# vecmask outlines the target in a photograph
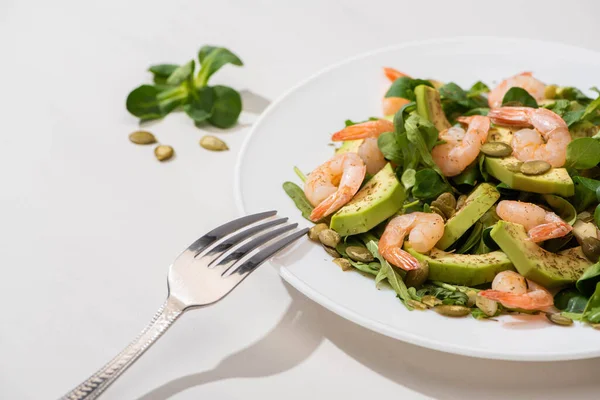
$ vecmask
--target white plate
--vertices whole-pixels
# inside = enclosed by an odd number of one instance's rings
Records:
[[[559,44],[517,39],[483,38],[456,38],[405,44],[372,52],[328,68],[295,87],[268,108],[249,135],[240,156],[236,172],[236,191],[238,206],[244,214],[272,208],[305,226],[309,225],[280,187],[284,181],[298,181],[292,169],[294,164],[304,171],[309,171],[332,155],[332,148],[328,146],[330,134],[341,128],[345,119],[360,120],[381,114],[380,101],[389,84],[382,72],[382,66],[393,66],[414,76],[455,82],[466,88],[479,79],[489,84],[521,71],[533,71],[542,81],[585,88],[600,84],[600,53]],[[281,266],[281,276],[301,292],[330,310],[358,324],[389,336],[421,346],[462,355],[509,360],[561,360],[600,357],[600,332],[580,325],[568,328],[551,325],[542,317],[503,317],[500,322],[475,320],[471,318],[453,319],[442,317],[433,312],[407,311],[389,289],[375,290],[373,279],[356,272],[342,272],[319,247],[306,241],[287,254],[278,256],[271,262]],[[377,346],[376,342],[364,346]]]

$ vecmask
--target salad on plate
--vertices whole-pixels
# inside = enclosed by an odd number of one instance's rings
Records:
[[[432,310],[449,317],[471,316],[482,320],[515,313],[543,314],[555,325],[570,326],[575,321],[600,329],[600,92],[596,87],[585,91],[572,87],[544,83],[527,71],[506,79],[492,89],[479,81],[466,90],[454,83],[414,78],[389,67],[383,70],[392,83],[383,100],[383,118],[372,117],[358,123],[347,119],[344,128],[330,135],[333,143],[340,143],[332,157],[306,175],[295,167],[302,186],[287,181],[282,186],[305,217],[315,224],[307,235],[321,245],[343,271],[356,271],[374,277],[376,286],[386,280],[408,310]]]

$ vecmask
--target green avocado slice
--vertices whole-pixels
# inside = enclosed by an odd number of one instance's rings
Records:
[[[544,174],[535,176],[525,175],[519,172],[515,172],[515,165],[518,165],[519,160],[511,156],[502,158],[485,157],[485,168],[488,173],[508,186],[513,189],[545,194],[555,194],[565,197],[570,197],[574,195],[574,184],[565,168],[553,168]],[[509,129],[497,127],[489,131],[488,142],[499,141],[510,145],[512,138],[512,133]]]
[[[449,253],[433,248],[428,256],[417,252],[406,243],[403,248],[420,261],[426,261],[429,266],[429,274],[428,279],[435,280],[458,285],[473,286],[492,282],[495,276],[500,272],[507,270],[514,270],[513,265],[509,258],[501,251],[495,251],[485,254],[474,255]]]
[[[546,251],[530,240],[524,226],[500,220],[491,231],[491,237],[509,258],[518,272],[525,277],[534,281],[546,288],[555,288],[574,283],[592,263],[583,255],[580,247],[572,248],[557,254]]]
[[[336,153],[337,154],[353,152],[354,153],[358,152],[358,150],[360,146],[364,141],[364,139],[357,139],[359,140],[344,141],[340,147],[335,151]]]
[[[454,214],[451,218],[446,221],[444,233],[441,239],[437,242],[436,247],[442,250],[447,249],[469,229],[473,224],[483,216],[488,209],[490,209],[499,198],[500,194],[496,188],[492,185],[487,183],[482,183],[476,187],[474,191],[468,196],[463,207]]]
[[[405,197],[405,191],[403,186],[398,180],[389,162],[385,167],[372,177],[354,197],[352,200],[334,214],[331,219],[330,228],[334,230],[342,236],[353,235],[366,232],[393,215],[402,207]]]
[[[415,92],[417,109],[417,113],[422,117],[433,123],[436,128],[440,132],[451,127],[451,126],[446,117],[443,110],[438,90],[429,86],[424,85],[420,85],[415,88]]]

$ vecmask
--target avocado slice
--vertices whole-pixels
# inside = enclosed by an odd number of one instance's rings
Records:
[[[335,152],[337,154],[353,152],[353,153],[357,153],[360,146],[364,141],[364,139],[360,139],[356,140],[344,141],[342,144]]]
[[[459,238],[478,220],[483,216],[488,209],[490,209],[499,198],[500,194],[496,188],[492,185],[487,183],[482,183],[476,187],[474,191],[468,196],[463,207],[454,214],[451,218],[447,220],[445,225],[444,234],[441,239],[437,242],[436,246],[438,249],[445,250],[450,246]]]
[[[405,191],[403,186],[398,180],[389,162],[385,167],[372,177],[359,191],[352,200],[334,214],[331,219],[330,228],[336,231],[342,236],[352,235],[366,232],[396,213],[402,206],[405,199]]]
[[[512,157],[499,158],[485,157],[485,167],[488,173],[507,185],[513,189],[545,194],[555,194],[565,197],[570,197],[574,195],[574,184],[565,168],[553,168],[545,174],[534,176],[525,175],[519,172],[514,172],[510,167],[517,164],[519,160],[511,156]],[[506,143],[510,145],[513,134],[509,129],[495,127],[490,132],[488,136],[488,141],[498,141]]]
[[[438,90],[426,85],[420,85],[415,88],[414,92],[416,97],[417,113],[422,117],[433,123],[436,128],[440,132],[451,127],[451,126],[447,119],[443,110]]]
[[[574,283],[592,263],[583,255],[580,247],[572,248],[557,254],[546,251],[528,238],[525,228],[521,225],[499,220],[491,231],[491,237],[500,247],[505,254],[509,257],[517,271],[526,278],[530,279],[547,288],[555,288]]]
[[[428,279],[466,286],[474,286],[492,282],[497,273],[507,270],[514,270],[513,265],[509,258],[501,251],[495,251],[485,254],[472,255],[468,254],[455,254],[442,251],[435,248],[427,255],[422,254],[417,252],[406,243],[403,248],[420,261],[426,261],[429,266],[429,274]]]

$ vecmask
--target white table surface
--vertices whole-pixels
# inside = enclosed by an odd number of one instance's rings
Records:
[[[149,320],[166,295],[166,268],[180,250],[208,229],[238,215],[233,202],[233,167],[240,147],[258,111],[298,81],[332,63],[372,49],[408,40],[461,35],[502,35],[553,40],[600,50],[598,18],[600,3],[592,0],[569,3],[562,1],[437,1],[277,1],[56,1],[32,2],[1,0],[0,9],[2,150],[0,160],[0,258],[2,262],[0,344],[0,399],[57,398],[119,352]],[[389,398],[414,399],[504,398],[585,399],[598,398],[600,359],[550,363],[523,363],[481,360],[432,351],[390,339],[357,326],[316,305],[282,282],[274,267],[266,264],[219,304],[187,314],[105,394],[105,399],[260,399]],[[224,68],[214,79],[243,90],[248,110],[235,130],[217,134],[226,140],[232,151],[212,154],[196,145],[203,133],[181,115],[173,115],[150,128],[161,141],[174,146],[178,156],[170,163],[158,164],[150,149],[129,144],[126,135],[136,128],[136,120],[126,113],[124,102],[128,91],[149,77],[144,71],[152,62],[186,62],[206,43],[223,45],[238,53],[246,65],[242,69]]]

